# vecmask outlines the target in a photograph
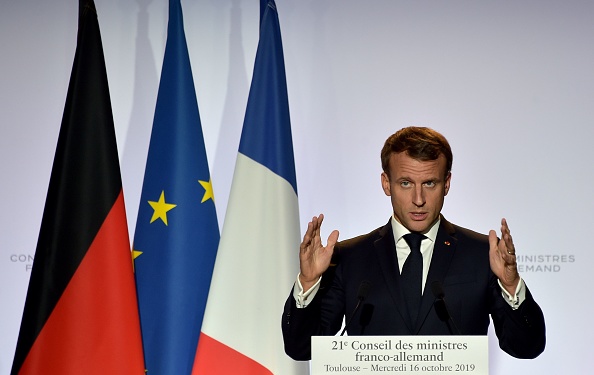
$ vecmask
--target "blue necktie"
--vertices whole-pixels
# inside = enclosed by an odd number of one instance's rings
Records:
[[[403,236],[409,246],[411,251],[403,266],[401,276],[402,283],[401,285],[403,294],[410,320],[411,326],[414,327],[416,323],[422,295],[423,258],[420,249],[421,241],[427,237],[418,233],[410,233]]]

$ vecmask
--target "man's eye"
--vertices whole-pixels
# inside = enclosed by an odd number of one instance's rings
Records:
[[[435,181],[427,181],[429,182],[425,182],[424,185],[428,187],[434,187],[436,185]]]
[[[403,187],[408,187],[410,186],[410,182],[408,181],[401,181],[400,185]]]

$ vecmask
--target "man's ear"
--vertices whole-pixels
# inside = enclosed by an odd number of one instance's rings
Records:
[[[381,175],[381,180],[382,188],[384,192],[387,196],[391,196],[391,192],[390,185],[389,177],[386,172],[383,172]]]
[[[445,197],[448,193],[450,188],[451,176],[451,172],[448,172],[445,180],[444,189],[444,195]]]

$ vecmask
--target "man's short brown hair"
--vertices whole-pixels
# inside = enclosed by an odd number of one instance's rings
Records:
[[[449,144],[446,138],[438,132],[430,128],[424,127],[415,127],[411,126],[402,129],[393,134],[386,140],[381,152],[381,157],[382,169],[389,177],[389,165],[391,154],[405,152],[412,158],[421,161],[437,160],[441,154],[446,158],[446,168],[444,178],[451,171],[453,160],[453,155]]]

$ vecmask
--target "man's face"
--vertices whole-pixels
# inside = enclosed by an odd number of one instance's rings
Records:
[[[383,172],[381,178],[383,189],[386,195],[390,196],[395,219],[412,232],[426,232],[438,218],[444,202],[444,198],[449,191],[451,175],[449,172],[445,177],[446,159],[442,154],[438,159],[430,161],[420,161],[412,158],[405,152],[391,154],[389,166],[390,176]]]

